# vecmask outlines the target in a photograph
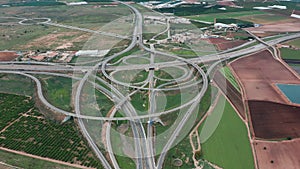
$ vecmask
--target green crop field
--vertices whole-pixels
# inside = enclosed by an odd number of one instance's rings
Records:
[[[300,38],[293,40],[288,42],[287,44],[292,45],[295,47],[300,48]]]
[[[0,107],[2,107],[0,122],[1,126],[0,133],[0,146],[10,149],[20,151],[39,156],[54,159],[71,163],[76,163],[84,166],[102,168],[101,164],[93,154],[90,148],[88,147],[86,142],[79,132],[73,120],[71,120],[63,124],[59,124],[53,121],[45,119],[44,116],[35,109],[33,101],[28,97],[4,94],[0,94]]]
[[[220,69],[221,72],[232,85],[239,91],[240,91],[240,88],[238,83],[236,79],[233,75],[230,69],[228,68],[230,67],[225,66],[227,67],[222,67],[224,68]]]
[[[224,111],[222,104],[225,100],[225,96],[221,96],[218,102],[211,115],[212,116],[221,115],[221,119],[216,129],[209,139],[201,145],[202,149],[202,155],[201,157],[225,169],[254,169],[254,163],[250,143],[248,136],[248,132],[245,125],[239,117],[228,101],[225,102],[225,106]],[[201,131],[205,123],[203,123],[198,130]],[[200,142],[202,139],[200,137]]]
[[[42,160],[29,157],[12,153],[0,150],[0,162],[3,162],[9,165],[11,165],[17,167],[29,169],[31,168],[38,169],[74,169],[76,168],[66,166],[64,165],[54,163]],[[1,164],[0,167],[1,169]],[[5,167],[4,169],[6,169]]]
[[[291,49],[287,48],[280,48],[281,57],[284,59],[298,59],[299,61],[300,57],[300,51],[298,50]]]
[[[286,20],[290,18],[289,17],[280,15],[272,14],[260,14],[262,15],[257,15],[251,16],[253,15],[247,16],[247,15],[239,17],[239,19],[251,22],[258,24],[262,24],[273,23],[280,21]]]

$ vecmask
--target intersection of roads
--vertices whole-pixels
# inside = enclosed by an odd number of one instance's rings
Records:
[[[113,168],[118,169],[120,168],[113,151],[111,135],[111,125],[112,121],[128,120],[132,130],[134,146],[134,158],[137,169],[161,169],[168,151],[172,146],[195,111],[208,87],[209,83],[208,77],[213,70],[223,61],[253,53],[273,46],[278,43],[288,40],[300,37],[300,33],[288,35],[255,45],[250,46],[254,41],[238,47],[229,50],[214,54],[203,56],[197,58],[187,59],[174,55],[155,50],[154,46],[146,47],[143,42],[143,16],[136,8],[128,4],[117,1],[128,7],[134,15],[134,28],[131,38],[131,43],[122,51],[112,55],[96,63],[92,66],[74,65],[68,64],[32,62],[30,64],[23,62],[0,62],[0,73],[17,74],[31,78],[36,84],[38,97],[45,106],[52,110],[78,119],[78,123],[81,131],[96,154],[103,164],[104,168],[109,169]],[[68,112],[58,108],[49,103],[43,94],[42,85],[38,78],[33,74],[41,74],[71,78],[79,81],[75,91],[74,108],[75,112]],[[186,65],[196,71],[198,76],[198,80],[194,80],[193,83],[188,84],[171,88],[156,87],[155,82],[155,70],[170,67],[181,67]],[[82,111],[82,99],[83,89],[86,83],[92,84],[94,88],[100,91],[110,99],[115,101],[115,105],[107,117],[87,115],[89,114]],[[186,108],[184,115],[173,131],[160,152],[156,152],[155,137],[155,132],[151,123],[155,119],[163,115],[182,109]],[[187,102],[175,108],[158,112],[155,98],[156,93],[160,91],[179,90],[186,87],[196,87],[200,87],[194,98]],[[137,46],[150,54],[149,64],[134,64],[117,66],[108,64],[111,60],[133,49],[136,45]],[[109,153],[110,163],[100,150],[97,144],[86,128],[85,120],[100,120],[106,126],[105,130],[106,150]],[[140,86],[134,85],[127,83],[121,82],[113,78],[109,71],[123,71],[125,70],[143,70],[148,72],[148,76],[144,83]],[[148,99],[149,105],[147,114],[140,115],[130,101],[130,97],[135,94],[139,90],[147,91],[149,95]],[[125,95],[120,91],[113,84],[124,86],[135,90]],[[163,62],[153,62],[157,55],[173,58],[173,61]],[[184,81],[192,76],[189,70],[182,69],[185,73],[184,76],[174,81]],[[123,39],[129,38],[119,35],[101,32],[102,35],[117,37]],[[199,63],[212,63],[205,72],[199,65]],[[85,75],[78,77],[67,74],[64,72],[80,72]],[[114,117],[119,110],[122,110],[124,117]],[[105,78],[100,78],[94,74],[100,71]],[[47,24],[55,26],[62,26],[64,25],[55,24],[47,20]],[[143,120],[150,122],[145,127]],[[106,88],[98,84],[97,82],[106,85]],[[78,29],[74,27],[65,27],[72,29]],[[81,30],[85,32],[90,30]]]

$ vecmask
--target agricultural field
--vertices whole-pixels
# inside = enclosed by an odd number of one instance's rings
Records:
[[[291,41],[289,41],[285,44],[292,45],[293,47],[300,48],[300,39],[299,38]]]
[[[29,110],[32,106],[33,104],[31,99],[25,96],[12,95],[8,94],[1,94],[0,92],[0,97],[1,99],[0,104],[0,108],[2,113],[0,115],[1,119],[0,124],[0,128],[1,130],[7,126],[10,122],[16,120],[18,117],[19,119],[20,114],[25,112]],[[3,113],[5,112],[10,112],[8,113]]]
[[[76,6],[57,5],[51,6],[22,6],[5,8],[1,8],[0,21],[0,50],[41,50],[39,51],[48,50],[79,50],[85,47],[84,45],[93,34],[92,33],[72,28],[68,29],[63,26],[73,26],[79,28],[85,28],[93,30],[98,30],[110,22],[119,23],[115,20],[125,16],[130,16],[131,14],[130,10],[122,4],[114,7],[101,7],[101,10],[95,7],[99,3],[94,3],[90,5]],[[43,23],[44,24],[20,25],[19,22],[23,20],[20,18],[47,18],[51,19],[51,23],[60,24],[61,26],[55,26]],[[109,30],[111,32],[117,32],[121,30],[118,28]]]
[[[201,158],[205,159],[225,169],[241,169],[239,168],[248,169],[254,169],[254,163],[250,143],[248,136],[248,132],[246,128],[246,125],[239,117],[228,101],[226,100],[224,96],[220,96],[219,100],[211,115],[212,116],[218,116],[217,114],[221,115],[221,119],[216,129],[209,139],[201,144],[202,153],[201,151]],[[200,125],[199,132],[203,132],[205,122]],[[223,108],[222,103],[226,101],[224,109]],[[202,139],[200,133],[200,142]]]
[[[245,7],[243,8],[252,9],[253,7],[262,6],[267,6],[274,5],[274,1],[237,1],[236,4]],[[276,4],[278,5],[282,5],[287,6],[288,9],[283,11],[289,12],[287,13],[291,14],[290,13],[293,9],[298,10],[296,9],[300,9],[300,5],[296,2],[290,1],[277,1]],[[282,10],[281,12],[283,12]]]
[[[281,57],[284,59],[288,59],[299,60],[300,58],[300,51],[298,50],[287,48],[280,48]]]
[[[266,14],[266,12],[255,10],[251,11],[247,11],[237,12],[217,13],[211,14],[205,14],[189,16],[185,17],[187,18],[195,20],[205,21],[207,22],[211,22],[213,23],[215,18],[218,19],[223,19],[234,18],[238,19],[244,16],[258,17],[257,16],[259,15]]]
[[[233,86],[239,91],[240,91],[240,88],[238,83],[236,79],[232,73],[229,67],[225,66],[227,67],[222,67],[224,68],[220,69],[220,71]]]
[[[17,167],[25,168],[46,169],[77,169],[75,168],[63,165],[50,162],[42,160],[29,157],[12,153],[0,150],[0,158],[1,158],[0,162],[3,162],[9,165],[11,165]],[[2,168],[1,164],[0,167],[1,168]],[[10,169],[10,167],[7,168]]]
[[[265,14],[257,15],[252,16],[250,15],[251,16],[244,15],[246,16],[239,17],[239,19],[251,22],[258,24],[267,24],[276,23],[280,21],[288,21],[292,20],[289,18],[291,17],[285,16],[269,13]]]
[[[26,26],[22,25],[16,25],[12,26],[0,26],[1,29],[0,34],[3,36],[0,36],[0,50],[37,50],[41,51],[54,50],[64,49],[71,50],[78,50],[83,48],[83,44],[88,40],[88,38],[91,34],[83,32],[61,28],[45,25],[30,25]]]
[[[16,94],[19,95],[33,96],[34,90],[31,90],[35,87],[34,85],[35,83],[31,81],[31,79],[25,77],[20,75],[10,74],[0,74],[0,93]]]
[[[64,3],[55,1],[56,0],[50,0],[44,1],[46,0],[43,0],[39,1],[24,1],[18,2],[10,1],[6,3],[4,3],[4,5],[15,6],[50,6],[65,5]]]
[[[0,135],[0,146],[17,151],[22,151],[30,154],[62,161],[74,164],[82,165],[84,166],[102,168],[100,163],[95,156],[79,132],[73,120],[61,124],[45,119],[43,115],[37,111],[32,100],[28,97],[4,94],[0,94],[1,101],[0,105],[1,107],[6,106],[1,113],[3,117],[0,121],[2,125]],[[23,106],[17,104],[25,103],[27,104]],[[11,113],[11,117],[7,115]]]

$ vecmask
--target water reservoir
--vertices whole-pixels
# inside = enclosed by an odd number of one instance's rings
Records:
[[[294,84],[276,84],[277,86],[286,97],[293,103],[300,104],[300,85]]]

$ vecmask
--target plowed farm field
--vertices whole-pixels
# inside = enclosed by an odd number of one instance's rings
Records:
[[[253,128],[252,134],[253,133],[255,137],[266,139],[281,139],[291,137],[300,137],[300,110],[299,106],[290,102],[279,90],[276,85],[277,83],[288,84],[300,84],[300,81],[298,75],[279,61],[275,60],[269,51],[266,50],[261,52],[239,59],[231,63],[230,65],[241,83],[244,90],[244,100],[248,102],[251,124]]]

